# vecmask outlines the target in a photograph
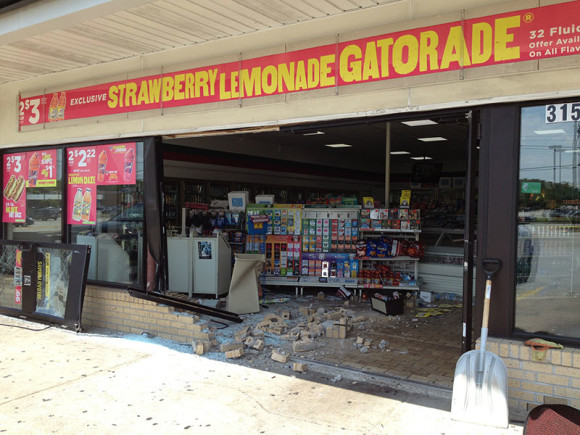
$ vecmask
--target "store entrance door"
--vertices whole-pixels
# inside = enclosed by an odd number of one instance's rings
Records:
[[[466,190],[465,194],[466,198],[464,240],[463,287],[463,309],[462,318],[463,322],[462,343],[462,354],[472,349],[472,336],[473,322],[472,309],[473,305],[474,279],[475,235],[476,234],[475,223],[476,212],[477,170],[478,166],[477,151],[479,147],[479,111],[471,111],[467,114],[468,124],[467,157],[466,186]]]

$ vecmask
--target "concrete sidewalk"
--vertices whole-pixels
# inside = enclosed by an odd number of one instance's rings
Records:
[[[143,342],[114,337],[75,333],[0,315],[0,433],[15,434],[92,434],[205,433],[288,434],[303,433],[326,434],[522,434],[522,425],[512,425],[504,430],[451,421],[448,400],[384,388],[363,381],[344,378],[339,382],[323,382],[325,376],[309,373],[288,376],[195,356],[187,347],[181,351],[151,342]]]

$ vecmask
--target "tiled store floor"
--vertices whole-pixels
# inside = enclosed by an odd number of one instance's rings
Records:
[[[369,301],[359,302],[351,301],[347,302],[327,293],[324,298],[320,298],[315,291],[308,295],[299,296],[267,292],[264,299],[271,302],[262,304],[261,312],[241,316],[245,322],[214,331],[219,343],[231,343],[236,333],[246,325],[253,330],[266,316],[274,314],[282,317],[285,312],[290,314],[287,331],[299,329],[307,330],[311,320],[303,313],[307,307],[314,311],[330,313],[340,311],[348,313],[350,327],[345,338],[330,338],[325,333],[312,339],[318,344],[315,350],[300,352],[293,351],[293,341],[284,333],[265,333],[266,348],[259,352],[247,347],[242,361],[231,361],[267,370],[271,365],[270,355],[273,349],[280,349],[290,354],[293,360],[318,362],[336,367],[350,369],[370,374],[392,377],[447,388],[452,387],[456,362],[461,355],[462,308],[456,302],[435,301],[430,309],[407,305],[402,315],[388,316],[372,309]],[[439,307],[439,313],[430,317],[425,314],[435,311],[434,307]],[[225,309],[225,300],[218,307]],[[211,352],[218,352],[215,346]]]
[[[448,308],[448,312],[430,317],[415,317],[426,312],[406,307],[404,314],[397,316],[386,316],[370,309],[370,303],[352,304],[352,306],[358,306],[357,312],[364,311],[369,320],[358,326],[354,326],[345,339],[319,338],[324,341],[324,351],[314,352],[310,358],[316,361],[320,361],[373,374],[389,376],[451,388],[456,363],[461,354],[461,308]],[[372,340],[367,352],[363,352],[355,344],[358,337]],[[384,350],[378,346],[383,339],[387,342]]]

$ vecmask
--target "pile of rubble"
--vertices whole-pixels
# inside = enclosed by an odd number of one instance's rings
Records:
[[[355,347],[365,354],[372,348],[379,351],[389,350],[386,339],[373,346],[373,340],[353,333],[356,328],[357,331],[366,330],[364,323],[372,320],[367,314],[360,314],[355,310],[350,308],[348,301],[341,306],[333,306],[327,302],[327,307],[297,306],[295,310],[283,308],[276,313],[250,315],[245,317],[243,326],[236,331],[234,326],[227,327],[227,334],[206,321],[198,321],[194,326],[193,350],[198,355],[219,351],[225,359],[239,359],[251,354],[253,359],[269,357],[274,362],[287,364],[292,355],[296,356],[323,348],[328,339],[351,339]],[[307,364],[295,361],[292,366],[293,371],[302,372],[307,371]]]

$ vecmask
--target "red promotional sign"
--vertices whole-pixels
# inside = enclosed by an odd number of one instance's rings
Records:
[[[44,123],[121,113],[183,106],[304,91],[484,66],[580,54],[580,25],[576,22],[580,13],[580,1],[564,3],[409,30],[286,53],[188,70],[121,81],[24,98],[20,98],[19,127]]]
[[[13,154],[5,154],[3,160],[3,197],[2,220],[4,222],[18,223],[26,221],[26,186],[28,175],[28,164],[27,153],[15,153]]]
[[[136,142],[120,143],[87,147],[67,148],[68,174],[68,213],[67,224],[85,224],[94,225],[96,221],[96,198],[98,185],[123,185],[136,183]]]
[[[52,187],[56,186],[57,176],[56,172],[57,154],[56,149],[50,149],[48,150],[42,150],[31,152],[27,152],[28,166],[28,174],[27,187]]]
[[[67,224],[96,224],[96,197],[97,151],[97,147],[79,147],[67,149],[68,175],[68,207]]]
[[[4,155],[3,168],[3,202],[2,221],[16,223],[25,222],[26,214],[26,188],[56,186],[56,169],[57,153],[55,149],[35,151],[23,153],[8,154]]]
[[[132,184],[136,184],[136,172],[135,168],[136,156],[136,143],[126,143],[97,146],[98,160],[97,184],[102,185],[109,185]]]

